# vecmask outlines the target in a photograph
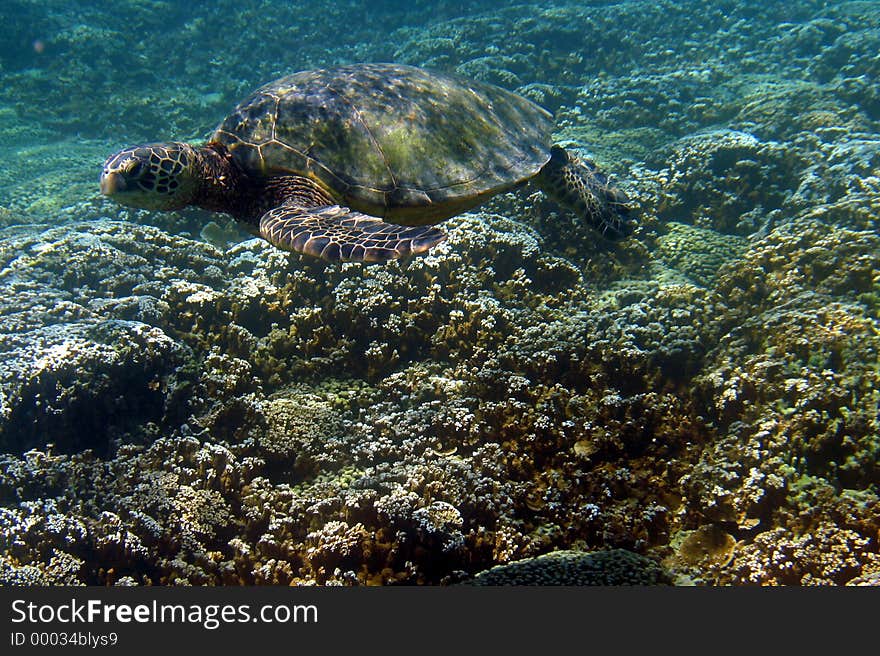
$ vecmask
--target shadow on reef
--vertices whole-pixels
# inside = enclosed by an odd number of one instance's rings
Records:
[[[169,384],[179,385],[178,373],[188,351],[151,327],[131,321],[110,320],[93,323],[48,325],[24,335],[6,336],[7,347],[11,340],[18,347],[7,351],[8,360],[4,366],[4,420],[0,426],[0,448],[17,453],[50,444],[56,453],[72,454],[88,449],[103,457],[112,456],[122,441],[151,441],[162,426],[179,425],[186,415],[175,415],[166,394]]]

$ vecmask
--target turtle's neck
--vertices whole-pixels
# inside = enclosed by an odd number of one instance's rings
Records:
[[[212,211],[228,213],[238,220],[256,226],[264,213],[288,200],[295,200],[303,206],[331,205],[335,201],[316,184],[306,178],[292,175],[257,177],[248,174],[237,162],[225,145],[215,142],[196,149],[201,170],[201,183],[192,201],[193,205]]]
[[[192,201],[193,205],[212,211],[229,213],[238,220],[252,221],[254,199],[259,195],[259,184],[241,168],[224,145],[216,142],[212,142],[196,149],[200,183]]]
[[[236,161],[224,144],[212,142],[196,149],[201,169],[201,183],[191,204],[213,211],[228,213],[238,220],[255,226],[265,212],[289,200],[295,200],[303,206],[331,205],[335,201],[316,184],[306,178],[292,175],[257,177],[248,174]]]

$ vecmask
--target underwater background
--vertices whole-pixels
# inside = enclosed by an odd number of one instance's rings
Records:
[[[0,8],[0,414],[0,580],[5,584],[431,584],[458,583],[880,584],[880,386],[878,314],[880,307],[880,3],[815,1],[445,2],[440,1],[236,2],[4,0]],[[534,190],[509,194],[443,224],[450,239],[426,256],[382,265],[335,265],[275,249],[219,215],[197,210],[163,213],[126,209],[100,198],[97,180],[103,158],[123,146],[157,140],[203,141],[238,102],[258,86],[296,70],[361,61],[391,61],[459,73],[517,91],[556,113],[556,140],[599,163],[639,205],[639,228],[622,243],[607,242]]]

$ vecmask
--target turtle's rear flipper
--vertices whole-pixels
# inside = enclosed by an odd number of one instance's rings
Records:
[[[631,215],[627,196],[619,189],[610,185],[606,176],[597,170],[592,163],[582,161],[559,146],[553,146],[551,150],[551,158],[544,166],[538,178],[539,185],[554,200],[577,213],[605,236],[611,239],[620,239],[629,235],[635,226],[635,222]]]
[[[405,226],[387,223],[378,218],[363,214],[338,205],[314,207],[308,207],[295,203],[286,203],[269,211],[260,218],[259,234],[275,246],[284,250],[301,252],[330,261],[353,261],[376,262],[399,258],[423,252],[445,240],[446,236],[443,232],[431,226]]]

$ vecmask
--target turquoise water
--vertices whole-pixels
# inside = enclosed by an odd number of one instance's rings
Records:
[[[878,582],[880,236],[880,101],[877,94],[880,5],[870,2],[313,2],[127,3],[85,2],[4,2],[0,55],[0,579],[5,584],[451,584],[477,576],[485,582],[841,585]],[[553,112],[551,135],[540,144],[527,125],[513,127],[486,152],[498,156],[517,138],[541,151],[553,142],[594,165],[628,198],[638,226],[620,241],[601,237],[585,216],[559,205],[537,179],[437,225],[448,238],[420,255],[383,264],[335,263],[275,248],[228,215],[194,207],[164,212],[123,206],[101,195],[98,182],[105,159],[122,148],[156,141],[202,145],[238,104],[261,86],[291,73],[363,62],[395,62],[498,86]],[[401,167],[399,176],[451,175],[472,160],[451,162],[454,142],[480,136],[478,110],[443,133],[395,111],[377,111],[376,133],[399,121],[398,149],[424,143],[421,169]]]

